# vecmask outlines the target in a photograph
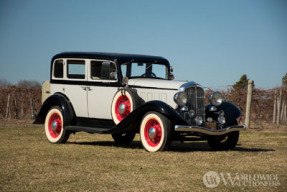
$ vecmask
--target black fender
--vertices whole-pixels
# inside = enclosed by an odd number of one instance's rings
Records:
[[[180,114],[167,104],[161,101],[155,100],[154,101],[150,101],[145,103],[133,111],[116,126],[113,128],[112,133],[126,132],[129,131],[139,132],[139,128],[144,115],[148,112],[153,111],[157,112],[165,116],[170,120],[173,125],[187,125],[186,121],[180,116]]]
[[[216,107],[217,109],[217,110],[213,112],[209,110],[212,105],[210,105],[210,104],[205,107],[206,117],[206,118],[211,117],[215,120],[217,121],[218,116],[218,112],[222,110],[224,111],[224,115],[226,119],[226,124],[228,124],[232,123],[238,118],[241,116],[241,112],[239,108],[232,103],[225,101],[222,104]]]
[[[63,115],[64,125],[71,125],[75,124],[76,120],[75,121],[76,118],[74,110],[70,101],[64,95],[58,94],[56,93],[47,98],[43,104],[33,124],[44,124],[46,116],[50,108],[54,106],[59,106],[62,111]]]

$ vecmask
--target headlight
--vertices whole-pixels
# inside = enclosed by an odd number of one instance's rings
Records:
[[[174,101],[181,107],[185,106],[187,102],[187,96],[185,92],[177,92],[174,96]]]
[[[211,93],[209,97],[209,102],[210,100],[211,105],[218,106],[222,104],[223,100],[223,98],[220,92],[214,92],[212,93]]]
[[[202,117],[199,116],[195,118],[196,123],[197,125],[201,125],[203,122],[203,121]]]

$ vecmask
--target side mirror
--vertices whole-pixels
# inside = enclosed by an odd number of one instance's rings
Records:
[[[175,77],[174,76],[171,72],[169,78],[170,80],[174,80]]]

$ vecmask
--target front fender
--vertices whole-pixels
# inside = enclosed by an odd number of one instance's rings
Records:
[[[224,111],[224,115],[226,119],[226,124],[228,124],[232,123],[238,118],[241,116],[241,112],[239,108],[232,103],[225,101],[221,104],[222,105],[215,107],[218,109],[214,112],[209,111],[209,110],[211,106],[210,104],[206,106],[205,110],[206,112],[206,118],[211,117],[215,120],[217,120],[218,116],[217,112],[221,111],[222,110]]]
[[[73,125],[75,122],[75,115],[74,110],[69,100],[64,96],[56,93],[47,98],[43,104],[33,124],[43,124],[45,121],[46,116],[51,107],[55,106],[59,106],[62,111],[63,115],[64,125]]]
[[[171,107],[165,103],[161,101],[156,100],[154,101],[150,101],[145,103],[139,107],[137,108],[117,125],[113,132],[118,132],[133,131],[138,132],[139,130],[140,124],[142,119],[145,114],[151,111],[154,111],[160,113],[170,119],[172,124],[177,125],[187,125],[186,121]]]

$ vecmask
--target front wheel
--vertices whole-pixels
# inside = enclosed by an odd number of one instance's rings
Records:
[[[215,136],[211,137],[208,139],[208,143],[212,150],[219,151],[226,151],[234,149],[237,144],[239,137],[239,131],[235,131],[221,136]],[[229,125],[229,126],[233,125],[237,125],[237,122],[235,122]]]
[[[171,141],[171,123],[169,119],[159,113],[155,112],[150,112],[146,114],[142,120],[140,128],[140,136],[141,142],[143,146],[147,151],[151,152],[162,151],[170,145]]]
[[[45,123],[45,133],[47,138],[49,142],[54,144],[59,143],[66,143],[70,135],[70,133],[64,129],[64,125],[62,112],[60,108],[57,106],[51,108],[46,116]]]

